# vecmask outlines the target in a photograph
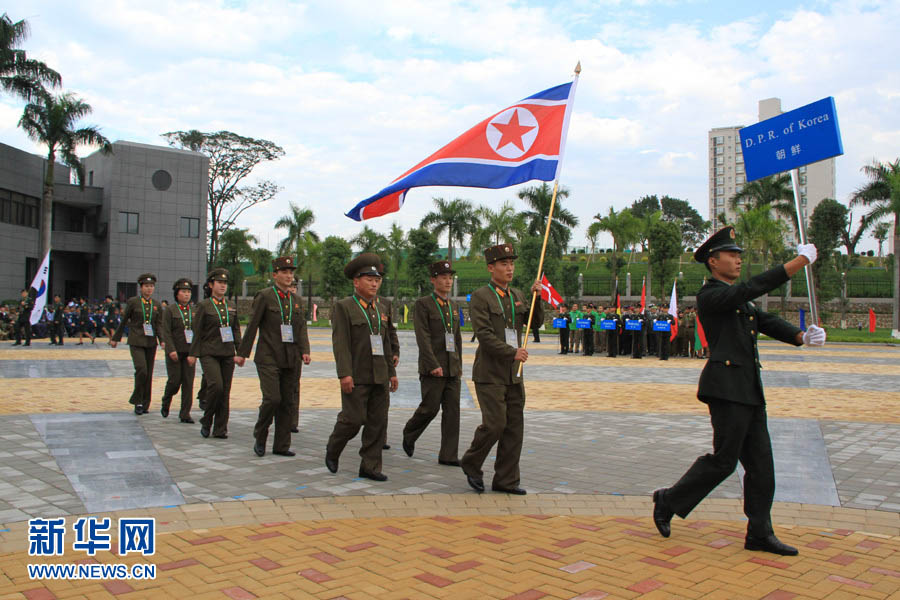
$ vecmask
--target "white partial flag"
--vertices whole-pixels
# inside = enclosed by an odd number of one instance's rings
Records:
[[[30,323],[33,325],[38,323],[46,305],[49,277],[49,261],[50,251],[48,251],[30,286],[37,291],[33,308],[30,317]]]
[[[678,330],[678,320],[677,297],[677,280],[674,281],[670,299],[670,303],[667,313],[673,317],[673,321],[671,330],[670,341],[674,340],[676,338]]]

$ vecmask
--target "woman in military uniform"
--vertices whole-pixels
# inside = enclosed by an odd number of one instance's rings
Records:
[[[121,322],[109,342],[112,347],[116,347],[123,334],[124,326],[129,327],[128,344],[135,370],[134,391],[129,401],[134,407],[135,414],[140,415],[148,412],[151,399],[152,378],[157,344],[160,334],[161,310],[160,303],[151,297],[155,290],[156,276],[150,273],[144,273],[138,279],[140,295],[129,299]]]
[[[198,357],[202,366],[206,385],[204,393],[205,406],[201,424],[201,436],[207,438],[212,434],[214,438],[227,439],[227,426],[230,410],[230,391],[235,363],[243,367],[245,358],[234,355],[241,340],[240,326],[235,305],[229,306],[225,296],[228,284],[228,271],[223,268],[216,268],[208,273],[207,281],[210,285],[211,297],[202,301],[195,311],[193,329],[194,333],[187,360],[188,365],[194,366]]]
[[[191,304],[193,282],[189,279],[182,278],[177,280],[173,286],[175,302],[163,311],[162,320],[162,338],[165,344],[166,354],[165,359],[168,378],[161,403],[161,413],[164,418],[168,417],[173,396],[181,389],[181,405],[179,413],[180,423],[195,423],[190,415],[192,401],[195,366],[189,365],[187,359],[193,337],[193,316]]]

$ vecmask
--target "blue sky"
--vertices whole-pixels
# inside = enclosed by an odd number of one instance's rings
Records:
[[[89,122],[99,124],[108,138],[162,144],[161,133],[178,129],[229,130],[274,141],[286,148],[286,158],[259,169],[258,176],[275,179],[284,189],[276,199],[245,214],[237,225],[249,228],[272,249],[281,237],[270,227],[291,201],[314,209],[318,233],[353,236],[361,227],[342,213],[463,131],[513,101],[569,79],[576,60],[583,64],[561,183],[572,190],[566,206],[582,219],[574,239],[579,242],[593,215],[624,207],[645,194],[667,194],[688,200],[707,218],[707,131],[712,127],[755,123],[758,100],[775,96],[787,110],[832,94],[836,100],[846,155],[837,159],[837,198],[842,201],[863,182],[858,169],[871,159],[892,160],[900,155],[900,76],[894,58],[900,54],[896,33],[900,7],[897,1],[787,2],[618,2],[610,0],[562,2],[368,2],[349,0],[304,3],[270,0],[248,2],[83,0],[77,3],[11,1],[3,9],[14,19],[27,18],[33,31],[25,49],[62,72],[65,89],[84,97],[95,109]],[[489,191],[464,188],[421,188],[411,191],[402,212],[368,222],[386,232],[393,221],[412,228],[431,207],[432,196],[459,197],[497,206],[515,198],[516,188]],[[23,103],[0,95],[0,141],[40,153],[16,127]]]

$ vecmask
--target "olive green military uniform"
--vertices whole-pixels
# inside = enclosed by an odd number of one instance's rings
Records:
[[[47,310],[50,317],[49,330],[49,336],[51,341],[51,345],[64,345],[65,330],[63,324],[64,304],[55,302],[48,306]]]
[[[418,348],[418,368],[422,401],[403,429],[404,442],[414,444],[441,410],[441,444],[438,461],[452,463],[458,461],[460,402],[462,367],[462,338],[455,308],[449,298],[442,298],[433,293],[417,300],[414,307],[414,321],[416,340]],[[440,261],[435,265],[446,265],[445,269],[432,267],[432,276],[447,272],[453,273],[448,261]],[[442,368],[442,376],[431,375],[436,368]],[[452,343],[448,340],[448,335],[452,337]]]
[[[30,320],[31,315],[35,302],[30,292],[24,297],[19,302],[19,310],[17,319],[15,323],[14,331],[16,341],[14,345],[22,345],[23,330],[25,339],[24,346],[31,346],[32,328]]]
[[[129,402],[144,413],[148,412],[151,401],[152,381],[158,339],[162,341],[161,334],[162,308],[159,302],[152,298],[148,300],[140,296],[129,298],[126,304],[122,319],[111,340],[117,342],[121,341],[125,326],[129,328],[127,341],[135,370],[134,383],[134,390]],[[138,280],[139,286],[145,283],[156,283],[156,277],[151,274],[144,274]],[[147,331],[144,326],[148,326],[152,329]]]
[[[370,303],[354,294],[337,302],[334,307],[332,317],[332,335],[333,349],[338,379],[352,375],[354,387],[350,394],[342,392],[342,408],[326,446],[326,458],[336,461],[349,441],[362,429],[361,457],[360,472],[380,473],[382,468],[382,452],[386,434],[389,400],[389,379],[396,375],[392,357],[393,348],[389,330],[389,315],[384,312],[385,305],[376,298]],[[366,253],[349,262],[344,272],[351,279],[358,274],[352,272],[372,260],[371,274],[380,276],[380,262],[376,256]],[[372,336],[380,341],[381,353],[376,355],[372,343]]]
[[[478,342],[472,375],[483,420],[476,430],[470,447],[461,459],[462,470],[469,476],[479,479],[483,477],[482,465],[495,444],[499,442],[494,469],[493,487],[503,489],[517,488],[520,480],[519,462],[523,441],[525,392],[522,377],[517,375],[519,363],[514,360],[517,348],[521,346],[523,330],[528,318],[529,310],[528,300],[520,290],[511,287],[505,290],[491,283],[474,291],[470,305],[470,317]],[[543,309],[539,298],[532,318],[537,322],[543,321]],[[506,343],[506,332],[509,328],[514,331],[516,346]],[[488,262],[508,257],[503,255],[492,260],[485,251]],[[513,249],[508,244],[494,248],[509,248],[510,255]]]
[[[258,373],[262,398],[254,433],[257,446],[264,450],[267,440],[269,428],[274,419],[275,429],[272,449],[274,453],[286,453],[291,447],[291,408],[297,397],[300,357],[310,351],[306,324],[299,298],[295,295],[272,286],[259,291],[254,298],[251,315],[238,350],[238,355],[249,358],[258,331],[259,339],[253,359]],[[274,269],[293,268],[293,261],[288,257],[282,257],[273,262]]]
[[[181,389],[181,403],[178,417],[184,422],[190,422],[191,418],[190,414],[193,398],[193,384],[195,376],[195,365],[190,365],[187,360],[193,338],[193,311],[190,304],[182,305],[175,301],[162,312],[162,338],[165,345],[165,361],[168,377],[162,400],[162,414],[167,416],[174,395]],[[177,281],[173,290],[186,289],[191,290],[192,284],[190,280],[182,279]],[[169,355],[173,351],[177,353],[177,359],[173,360]]]
[[[235,348],[241,343],[241,331],[235,306],[224,299],[220,301],[211,296],[199,303],[194,315],[194,334],[189,353],[190,356],[199,358],[206,386],[204,393],[204,413],[201,419],[201,434],[207,437],[211,429],[213,437],[226,437],[230,408],[230,392],[234,369]],[[230,328],[233,341],[224,342],[219,328]],[[227,281],[227,272],[223,269],[214,269],[210,277],[220,277]]]

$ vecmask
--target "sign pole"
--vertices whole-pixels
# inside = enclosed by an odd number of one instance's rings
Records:
[[[807,240],[805,218],[805,212],[802,207],[799,180],[799,172],[797,168],[790,170],[793,190],[795,208],[797,215],[797,222],[799,235],[801,244],[808,244]],[[808,263],[805,267],[808,297],[810,308],[810,322],[818,326],[819,320],[812,265]]]

